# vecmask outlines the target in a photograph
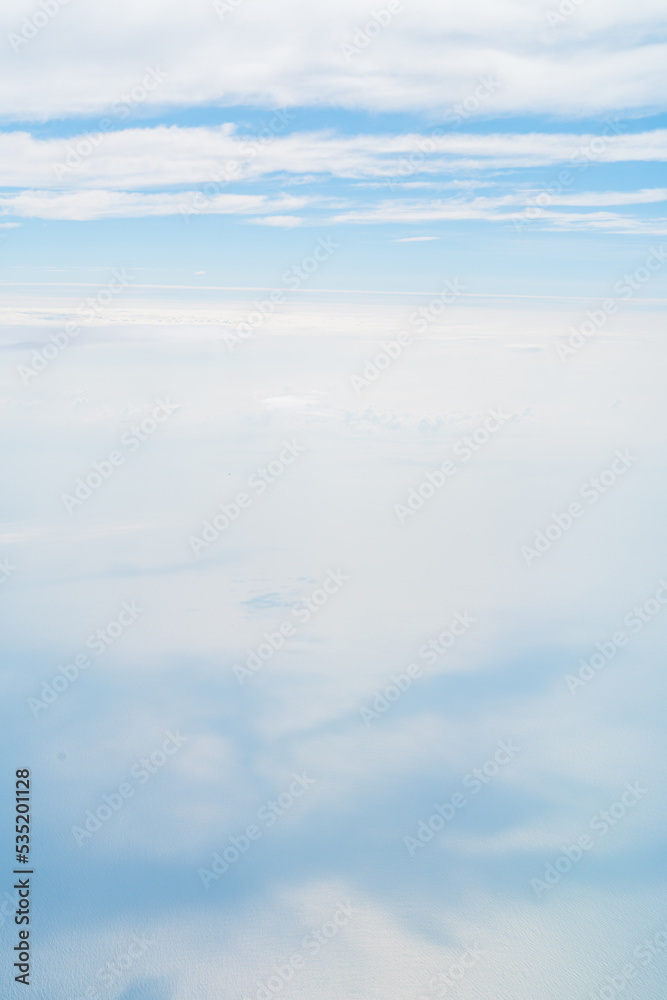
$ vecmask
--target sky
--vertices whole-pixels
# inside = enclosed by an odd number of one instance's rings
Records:
[[[343,251],[308,285],[326,290],[431,291],[453,263],[464,263],[473,295],[582,295],[612,267],[621,273],[665,233],[664,9],[662,3],[576,3],[520,2],[430,3],[425,0],[376,10],[357,2],[274,5],[263,0],[222,3],[90,4],[54,0],[49,8],[9,1],[1,14],[5,54],[0,71],[0,200],[3,282],[21,282],[22,296],[39,298],[37,283],[95,282],[96,270],[119,266],[137,272],[133,295],[150,296],[149,285],[182,285],[184,296],[197,297],[200,286],[278,287],[285,269],[300,262],[320,237],[334,234]]]
[[[14,805],[14,770],[31,769],[31,988],[36,1000],[578,1000],[657,1000],[666,982],[664,636],[667,619],[664,302],[667,258],[664,4],[591,0],[324,2],[7,0],[0,16],[0,408],[7,431],[0,444],[1,801]],[[9,956],[17,942],[11,853],[5,852],[0,892],[1,995],[22,996]],[[2,808],[3,843],[13,844],[12,812]]]

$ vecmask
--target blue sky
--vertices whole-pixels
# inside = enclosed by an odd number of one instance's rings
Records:
[[[276,12],[262,0],[245,0],[223,12],[209,3],[146,5],[131,16],[125,8],[56,6],[56,14],[35,32],[30,4],[9,3],[2,14],[6,46],[0,199],[3,281],[45,282],[47,268],[58,266],[57,282],[84,281],[92,268],[123,266],[152,274],[149,283],[197,285],[274,287],[286,261],[297,263],[319,236],[334,233],[343,250],[317,278],[320,288],[426,291],[454,267],[470,276],[478,293],[585,295],[584,282],[596,283],[598,267],[625,267],[665,234],[665,122],[660,97],[664,30],[660,4],[580,3],[564,16],[551,2],[456,5],[410,4],[391,14],[366,45],[373,14],[355,2],[320,6],[314,16],[296,2],[283,11],[301,26],[275,46]]]

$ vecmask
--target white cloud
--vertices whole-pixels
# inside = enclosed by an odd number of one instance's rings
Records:
[[[498,133],[484,134],[451,132],[433,137],[433,130],[424,133],[335,135],[331,131],[296,132],[288,136],[276,135],[254,145],[230,124],[214,127],[166,127],[126,129],[104,135],[97,146],[83,133],[67,139],[38,139],[23,131],[0,134],[0,186],[22,188],[123,190],[199,184],[207,200],[225,191],[228,184],[273,174],[334,176],[351,179],[408,178],[417,174],[468,173],[475,170],[537,167],[582,161],[582,154],[593,163],[667,162],[667,128],[626,135],[613,133],[608,125],[601,128],[604,138],[592,133]],[[432,151],[424,153],[426,139],[432,143]],[[411,162],[410,154],[420,154]],[[614,127],[624,129],[622,121]]]
[[[385,222],[408,223],[458,220],[509,221],[520,216],[539,192],[505,176],[500,193],[480,197],[474,187],[488,188],[488,181],[471,179],[469,173],[568,164],[572,184],[580,162],[623,163],[667,161],[667,129],[629,135],[554,133],[471,133],[386,135],[382,134],[335,135],[332,131],[275,135],[252,145],[232,124],[208,128],[164,127],[122,130],[102,136],[97,147],[84,134],[67,139],[38,139],[23,131],[0,135],[0,182],[6,188],[31,186],[35,189],[0,194],[0,215],[28,218],[85,220],[207,214],[247,216],[256,224],[288,228],[305,224],[298,211],[307,207],[333,223]],[[644,222],[612,213],[568,214],[553,211],[560,207],[599,208],[605,206],[648,205],[667,200],[666,188],[643,188],[635,191],[561,191],[540,202],[540,221],[548,225],[663,232],[664,221]],[[370,181],[389,180],[392,196],[358,206],[359,190],[352,184],[334,198],[324,188],[308,195],[255,193],[254,181],[281,178],[284,184],[319,177]],[[436,199],[407,179],[417,172],[434,176],[459,172],[468,179],[443,182],[443,187],[457,190],[454,197]],[[427,155],[423,151],[427,137],[432,144]],[[77,167],[71,151],[81,159]]]
[[[534,193],[516,194],[494,197],[477,197],[472,199],[388,201],[366,209],[356,209],[334,216],[333,223],[400,223],[461,221],[465,220],[510,223],[516,220],[560,228],[610,229],[617,232],[664,233],[667,222],[665,218],[642,219],[606,211],[584,212],[562,212],[540,207],[535,218],[526,216],[526,208],[534,205]],[[667,200],[667,194],[663,188],[638,192],[583,192],[577,195],[552,196],[547,205],[592,207],[607,205],[652,203]]]
[[[553,196],[551,203],[555,205],[584,206],[588,207],[608,205],[645,204],[667,201],[667,189],[662,188],[644,189],[636,191],[618,192],[584,192]]]
[[[494,112],[552,112],[579,115],[612,108],[655,109],[664,106],[664,4],[659,0],[640,0],[630,5],[617,0],[583,4],[561,25],[550,28],[545,15],[553,0],[452,0],[446,6],[433,0],[411,0],[378,36],[347,60],[340,46],[352,43],[371,17],[372,7],[364,0],[342,0],[334,5],[292,0],[277,5],[270,0],[242,3],[221,21],[210,0],[146,0],[138,10],[131,0],[99,0],[94,4],[68,4],[16,52],[8,42],[0,71],[1,113],[6,119],[21,120],[107,112],[137,86],[158,55],[164,81],[137,103],[140,114],[154,108],[241,104],[274,107],[309,104],[378,110],[437,110],[472,94],[479,75],[495,74],[502,84],[492,98]],[[9,0],[2,7],[0,34],[20,34],[24,18],[34,15],[34,0]]]
[[[301,225],[303,222],[303,218],[293,215],[277,215],[273,216],[258,217],[251,220],[253,223],[267,226],[291,228]]]
[[[285,208],[299,208],[305,205],[309,199],[284,195],[274,199],[261,195],[221,194],[201,201],[201,205],[192,201],[195,192],[149,194],[97,190],[60,193],[45,191],[25,191],[15,195],[0,196],[0,213],[32,218],[53,219],[89,220],[111,218],[130,218],[171,215],[212,214],[256,215],[275,212]]]

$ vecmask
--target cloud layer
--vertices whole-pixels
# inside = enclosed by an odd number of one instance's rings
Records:
[[[667,160],[667,130],[660,129],[625,135],[622,120],[610,120],[602,133],[445,133],[441,126],[424,133],[343,135],[327,131],[282,133],[293,116],[284,111],[272,118],[273,126],[249,136],[230,123],[216,127],[165,127],[123,129],[113,132],[89,131],[64,138],[40,139],[23,130],[0,135],[0,182],[7,191],[0,195],[0,216],[77,221],[176,215],[236,215],[269,225],[290,227],[302,224],[415,223],[467,220],[507,222],[537,220],[543,227],[609,229],[619,232],[665,232],[665,220],[659,215],[648,220],[606,211],[586,212],[581,209],[660,205],[667,193],[663,187],[591,191],[571,189],[592,165],[607,168],[641,164],[644,169]],[[547,167],[554,174],[545,188],[534,178]],[[540,207],[534,218],[526,214],[534,204]],[[568,206],[580,208],[578,213],[561,211]],[[561,165],[567,168],[565,175],[555,172]]]
[[[63,4],[51,18],[34,15],[41,9],[30,0],[14,0],[3,5],[0,36],[6,39],[0,75],[0,113],[8,120],[25,120],[104,112],[141,84],[147,68],[159,66],[165,81],[142,98],[142,106],[154,108],[242,104],[269,107],[307,104],[371,110],[437,111],[471,93],[482,74],[495,73],[503,83],[493,101],[495,111],[580,115],[621,108],[635,111],[658,110],[664,106],[664,67],[667,61],[663,4],[657,0],[644,0],[630,5],[611,0],[602,5],[586,0],[561,17],[556,3],[543,0],[527,5],[520,0],[454,0],[446,5],[427,0],[378,6],[378,17],[370,4],[356,0],[310,4],[303,0],[288,0],[278,6],[269,0],[245,0],[216,6],[208,0],[147,0],[139,10],[128,0],[102,0],[94,5]]]

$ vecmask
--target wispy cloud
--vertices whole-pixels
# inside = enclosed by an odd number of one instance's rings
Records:
[[[25,191],[15,195],[0,196],[0,213],[31,218],[53,219],[92,220],[110,218],[136,218],[154,216],[187,215],[190,209],[189,193],[157,193],[151,194],[98,190],[60,193],[45,191]],[[274,199],[262,195],[220,194],[202,201],[202,207],[197,209],[197,213],[231,215],[257,215],[304,207],[310,199],[284,195]]]
[[[125,129],[109,134],[96,149],[83,133],[64,139],[40,139],[26,132],[0,133],[0,186],[11,188],[126,190],[194,185],[218,185],[217,191],[232,182],[232,175],[225,175],[226,164],[234,163],[233,183],[282,174],[299,178],[332,177],[353,180],[402,179],[402,170],[409,169],[409,181],[420,175],[464,174],[455,181],[471,183],[470,171],[547,167],[584,159],[592,163],[655,163],[667,161],[667,128],[631,134],[610,134],[607,125],[603,142],[595,132],[533,132],[449,133],[434,137],[429,131],[394,134],[365,133],[352,135],[336,134],[329,130],[270,137],[249,151],[249,137],[229,124],[212,128],[165,127]],[[421,156],[416,162],[405,159],[415,153]],[[82,157],[77,149],[90,150]],[[427,141],[429,153],[423,153]]]
[[[289,228],[321,222],[336,224],[472,221],[509,222],[520,217],[542,188],[524,179],[539,169],[569,165],[571,186],[589,165],[652,164],[667,160],[667,129],[630,134],[558,133],[450,133],[434,137],[418,133],[345,135],[328,130],[268,136],[249,150],[247,137],[230,124],[210,128],[157,127],[110,132],[97,150],[83,135],[62,139],[39,139],[24,131],[0,134],[0,180],[9,190],[0,195],[0,216],[81,221],[199,214],[238,216],[263,226]],[[541,202],[538,224],[548,228],[571,226],[639,232],[663,232],[665,222],[601,212],[575,215],[557,211],[564,207],[599,209],[608,206],[650,206],[667,200],[667,188],[642,186],[635,190],[572,190],[552,183],[547,202]],[[307,181],[309,194],[290,194],[279,188]],[[432,198],[432,183],[454,196]],[[339,181],[334,197],[327,182]],[[86,144],[87,156],[76,154]],[[429,154],[421,152],[429,142]],[[226,165],[235,164],[230,175]]]

